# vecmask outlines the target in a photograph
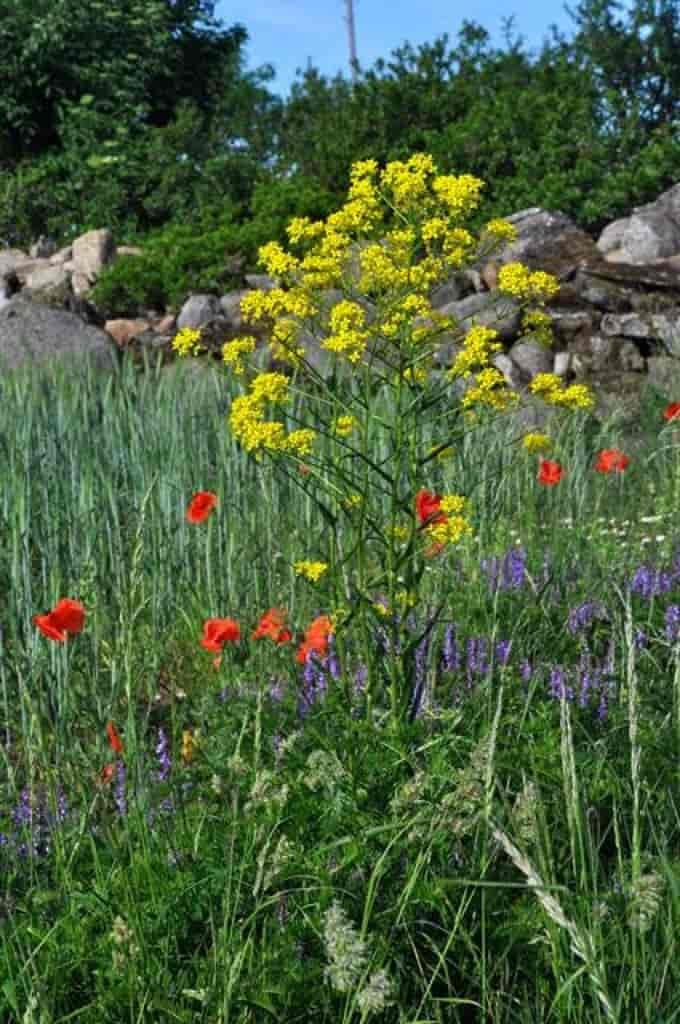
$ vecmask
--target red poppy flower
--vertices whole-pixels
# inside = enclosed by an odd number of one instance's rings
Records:
[[[201,491],[194,495],[188,507],[186,514],[187,520],[192,523],[200,523],[206,520],[218,503],[218,498],[214,493],[206,491]]]
[[[292,639],[292,635],[290,631],[284,627],[286,615],[285,609],[273,608],[263,614],[257,626],[252,635],[253,640],[268,636],[278,644],[285,643]]]
[[[305,663],[309,653],[313,651],[321,656],[325,656],[328,652],[328,636],[333,632],[332,623],[328,616],[323,615],[318,617],[311,623],[306,632],[304,640],[298,649],[296,656],[296,660],[301,664]]]
[[[63,643],[69,634],[76,634],[81,632],[84,626],[85,614],[84,606],[80,602],[66,598],[59,600],[53,609],[45,615],[35,615],[32,621],[46,637]]]
[[[538,476],[538,482],[547,485],[552,486],[558,484],[563,475],[564,471],[562,467],[559,463],[554,461],[540,459],[540,468]]]
[[[439,513],[441,502],[441,496],[428,491],[422,488],[416,495],[416,511],[421,524],[427,523],[427,526],[446,521],[446,517],[443,513]]]
[[[204,634],[201,643],[205,649],[212,651],[220,652],[224,644],[228,642],[238,642],[240,638],[240,628],[238,623],[231,618],[217,619],[208,619],[204,624]]]
[[[116,754],[123,754],[123,744],[119,735],[113,722],[109,720],[106,729],[110,747]]]
[[[100,774],[100,779],[101,783],[105,785],[110,783],[114,773],[115,766],[111,763],[107,763],[102,767]]]
[[[676,419],[680,419],[680,402],[673,402],[667,406],[663,414],[664,418],[670,421]]]
[[[630,459],[618,449],[608,449],[600,452],[594,467],[597,472],[608,473],[614,471],[623,471],[629,465]]]

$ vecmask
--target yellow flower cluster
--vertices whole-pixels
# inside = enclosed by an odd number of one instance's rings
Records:
[[[463,396],[461,404],[464,409],[468,409],[475,404],[487,405],[498,410],[504,410],[512,404],[516,404],[519,400],[518,394],[505,387],[505,379],[502,373],[494,368],[488,367],[479,372],[476,377],[477,385],[467,390]]]
[[[250,384],[250,390],[255,401],[260,402],[269,402],[273,404],[278,404],[285,401],[288,397],[289,380],[284,374],[268,372],[257,375]]]
[[[409,528],[405,526],[394,526],[392,532],[393,536],[397,542],[401,543],[405,542],[408,538],[410,534]]]
[[[356,425],[356,418],[350,415],[344,415],[337,418],[334,424],[334,431],[338,436],[347,437],[352,433]]]
[[[314,441],[317,435],[315,430],[308,428],[301,428],[290,433],[286,439],[285,450],[300,455],[307,455],[311,453]]]
[[[429,537],[435,540],[436,543],[441,544],[457,543],[463,535],[472,533],[473,529],[469,522],[462,516],[451,516],[443,522],[433,524],[427,531]]]
[[[359,494],[350,494],[347,498],[343,499],[342,503],[344,508],[349,511],[353,509],[357,508],[361,505],[362,499]]]
[[[259,450],[280,451],[285,448],[285,434],[284,425],[277,421],[264,421],[263,416],[263,404],[254,400],[252,395],[244,395],[234,399],[232,403],[229,418],[230,427],[234,436],[248,452],[255,452],[259,458]]]
[[[531,453],[550,450],[552,446],[552,440],[546,435],[538,433],[528,433],[523,437],[522,442],[525,449]]]
[[[222,348],[222,354],[224,363],[231,367],[232,371],[237,375],[243,374],[245,368],[242,361],[242,357],[247,354],[251,354],[255,351],[256,341],[254,336],[248,335],[225,343]]]
[[[427,370],[421,366],[412,366],[405,369],[402,376],[405,381],[412,384],[423,386],[427,381],[428,377]]]
[[[551,298],[559,292],[559,283],[555,277],[542,271],[532,272],[520,263],[509,263],[500,268],[498,275],[498,286],[500,290],[519,298]]]
[[[554,373],[540,373],[533,378],[529,385],[529,390],[547,403],[573,409],[578,408],[589,409],[594,407],[595,401],[594,397],[588,388],[584,385],[572,385],[563,389],[561,379]]]
[[[349,300],[342,300],[333,307],[330,313],[329,324],[331,332],[330,336],[322,342],[321,347],[337,354],[345,355],[350,362],[357,363],[364,351],[370,332],[362,329],[365,324],[366,314],[363,308],[356,303]]]
[[[402,326],[417,316],[432,316],[434,312],[426,298],[422,296],[411,294],[400,300],[380,324],[380,333],[387,338],[394,338]]]
[[[544,312],[539,310],[532,310],[524,314],[522,321],[523,329],[528,332],[532,333],[535,340],[546,347],[550,347],[553,341],[553,337],[551,328],[552,320],[550,316]]]
[[[518,236],[518,232],[514,225],[508,221],[500,218],[494,218],[487,223],[483,229],[482,234],[487,233],[492,235],[495,239],[499,239],[509,243],[515,242]]]
[[[250,384],[250,394],[237,397],[233,400],[230,411],[229,422],[233,435],[246,450],[256,454],[256,458],[260,458],[262,450],[293,453],[297,455],[309,454],[317,432],[310,429],[297,430],[286,436],[283,423],[276,421],[268,421],[264,419],[266,403],[279,404],[288,398],[288,380],[283,374],[273,373],[261,373]]]
[[[175,336],[171,345],[172,349],[180,356],[197,355],[202,351],[203,347],[200,343],[201,332],[197,329],[192,329],[187,327],[180,330]]]
[[[497,342],[491,343],[491,339],[497,337],[498,331],[479,325],[474,325],[468,332],[464,340],[463,348],[457,355],[447,374],[451,379],[460,376],[470,378],[474,366],[485,367],[488,362],[491,353],[502,349],[502,344]]]
[[[409,282],[409,268],[396,265],[393,256],[384,245],[376,242],[365,247],[361,252],[359,258],[361,274],[359,281],[359,287],[364,293],[373,292],[383,293],[405,287]]]
[[[482,180],[470,175],[453,176],[449,175],[442,175],[435,178],[432,187],[435,194],[448,209],[452,216],[464,215],[475,209],[480,200],[479,192],[486,185]]]
[[[303,561],[294,562],[294,570],[296,574],[305,578],[312,582],[317,582],[328,569],[328,564],[323,562]]]
[[[459,541],[462,536],[473,532],[472,527],[465,517],[470,511],[468,499],[461,495],[448,494],[442,497],[439,510],[446,516],[446,520],[432,525],[427,530],[427,537],[433,539],[439,544],[455,543]]]
[[[404,213],[420,208],[429,196],[429,179],[436,174],[436,168],[432,157],[426,154],[415,154],[404,163],[400,161],[394,161],[387,164],[381,175],[381,186],[391,192],[393,204],[398,211]]]
[[[292,219],[287,226],[286,231],[291,244],[299,244],[304,241],[313,240],[323,234],[324,230],[324,225],[322,221],[313,222],[307,217],[298,217]]]
[[[291,273],[299,268],[299,261],[293,256],[287,253],[278,242],[272,241],[263,246],[258,249],[258,264],[263,267],[266,273],[272,276],[282,276]]]
[[[274,320],[286,314],[302,318],[313,316],[319,311],[308,295],[300,289],[291,289],[287,291],[280,288],[275,288],[268,291],[259,291],[255,290],[246,294],[241,301],[240,306],[241,314],[245,322],[252,323],[268,319]]]
[[[273,326],[270,339],[270,346],[273,357],[277,360],[294,366],[299,365],[305,354],[305,349],[295,343],[299,335],[300,327],[296,321],[288,318],[280,318]]]

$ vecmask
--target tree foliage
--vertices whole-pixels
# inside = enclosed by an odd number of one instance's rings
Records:
[[[89,228],[111,226],[117,241],[143,244],[166,267],[154,277],[154,302],[160,287],[173,304],[199,280],[203,287],[224,287],[219,261],[240,253],[246,270],[256,269],[257,246],[270,238],[285,242],[285,222],[295,215],[325,216],[345,200],[352,162],[372,157],[382,165],[419,151],[432,153],[441,172],[474,174],[485,182],[482,205],[466,225],[476,232],[485,220],[531,206],[563,211],[596,237],[606,223],[657,196],[680,179],[680,29],[677,0],[635,0],[627,23],[614,17],[619,0],[582,0],[572,17],[578,25],[573,39],[567,42],[553,26],[538,55],[528,55],[506,19],[504,49],[491,49],[487,30],[466,19],[451,50],[446,35],[416,49],[407,43],[352,80],[340,74],[331,80],[308,67],[285,103],[267,89],[275,70],[269,65],[245,72],[243,48],[249,36],[242,24],[223,30],[208,0],[0,0],[0,240],[25,247],[41,233],[50,233],[61,245]],[[126,274],[136,301],[144,293],[141,261],[108,289],[111,296],[124,296]],[[207,247],[204,261],[197,257],[191,233]],[[174,258],[161,256],[172,239]]]

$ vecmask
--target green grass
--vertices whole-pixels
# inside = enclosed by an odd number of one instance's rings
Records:
[[[396,734],[387,727],[385,696],[367,722],[360,697],[346,699],[362,659],[349,636],[342,673],[301,718],[302,671],[291,647],[248,639],[261,613],[283,605],[298,637],[314,616],[330,610],[323,590],[294,577],[291,562],[321,554],[326,527],[300,484],[248,459],[230,437],[225,420],[232,392],[224,377],[189,377],[182,366],[157,378],[20,374],[0,380],[0,964],[0,1020],[40,1024],[126,1022],[434,1022],[665,1022],[680,1018],[680,807],[680,650],[666,637],[667,608],[680,604],[680,439],[663,421],[664,399],[651,394],[645,403],[640,445],[621,479],[592,472],[596,451],[626,444],[616,422],[597,432],[585,413],[568,419],[555,441],[567,476],[552,490],[536,483],[536,458],[519,453],[502,418],[468,434],[450,460],[438,463],[422,486],[472,495],[475,538],[427,565],[422,606],[414,610],[414,629],[440,601],[446,607],[426,658],[426,711]],[[32,619],[68,595],[88,609],[85,630],[61,646],[41,636]],[[530,580],[493,594],[480,560],[502,555],[520,539]],[[226,651],[219,671],[200,642],[204,620],[228,615],[240,621],[244,642]],[[465,677],[465,642],[479,636],[512,642],[508,664]],[[638,566],[650,560],[671,570],[671,589],[647,599],[627,587]],[[578,669],[587,649],[598,662],[613,654],[611,685],[594,686],[583,707]],[[105,734],[112,719],[123,737],[126,805],[122,814],[118,775],[104,786],[99,771],[115,760]],[[186,505],[197,490],[215,491],[220,505],[204,524],[186,523]],[[440,670],[445,626],[454,623],[463,655],[460,672]],[[569,612],[588,600],[602,601],[607,614],[575,634],[569,628]],[[33,823],[18,824],[15,812],[26,786],[34,793]],[[574,700],[551,694],[550,671],[562,665]],[[179,747],[186,728],[200,738],[193,761],[183,765]],[[159,727],[167,738],[173,767],[159,781]],[[392,993],[380,1010],[380,970]]]

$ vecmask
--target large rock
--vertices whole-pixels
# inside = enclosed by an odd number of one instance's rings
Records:
[[[603,419],[613,408],[622,411],[625,422],[635,426],[643,393],[649,388],[666,399],[680,401],[680,182],[652,201],[607,225],[596,242],[563,213],[534,207],[508,215],[518,232],[517,240],[494,249],[493,258],[480,257],[439,283],[430,294],[431,307],[457,322],[458,328],[441,334],[435,361],[443,369],[450,365],[473,323],[496,329],[504,349],[491,359],[511,387],[522,394],[526,408],[516,414],[518,423],[537,426],[548,420],[552,411],[526,391],[534,374],[553,370],[565,383],[582,382],[594,391],[597,401],[596,416]],[[65,305],[80,316],[67,315],[71,339],[79,319],[100,326],[96,310],[85,298],[101,269],[128,247],[117,248],[105,229],[82,236],[71,245],[47,257],[50,246],[33,246],[29,255],[18,249],[0,251],[0,318],[12,307],[12,321],[24,337],[38,329],[36,310],[38,302]],[[163,364],[176,362],[171,341],[183,326],[199,329],[213,369],[218,368],[223,342],[247,332],[259,339],[258,364],[264,368],[274,365],[267,344],[269,327],[244,323],[239,304],[250,289],[271,290],[281,282],[265,274],[245,274],[245,287],[222,295],[188,294],[176,321],[142,316],[110,327],[120,343],[137,356],[161,354]],[[551,317],[554,343],[548,350],[522,331],[520,302],[498,290],[500,267],[515,261],[558,277],[560,292],[542,307]],[[300,341],[316,372],[331,375],[335,359],[320,347],[323,329],[303,332]],[[344,296],[337,288],[322,292],[321,329],[332,306]],[[43,326],[55,331],[55,352],[64,350],[63,322],[51,320]],[[353,245],[347,272],[350,282],[358,277],[360,244]],[[97,329],[87,339],[96,339],[101,354],[116,343]],[[473,378],[454,382],[452,393],[460,396],[475,382]],[[30,346],[13,346],[15,360],[34,356]],[[369,324],[375,315],[374,303],[361,297]],[[36,358],[49,344],[45,331]],[[24,292],[24,303],[17,303],[16,292]]]
[[[85,323],[76,315],[35,302],[21,295],[17,295],[0,310],[0,370],[15,370],[29,363],[37,364],[58,361],[66,357],[72,358],[78,366],[89,360],[95,368],[105,370],[117,369],[118,359],[115,344],[107,334],[99,329]]]

